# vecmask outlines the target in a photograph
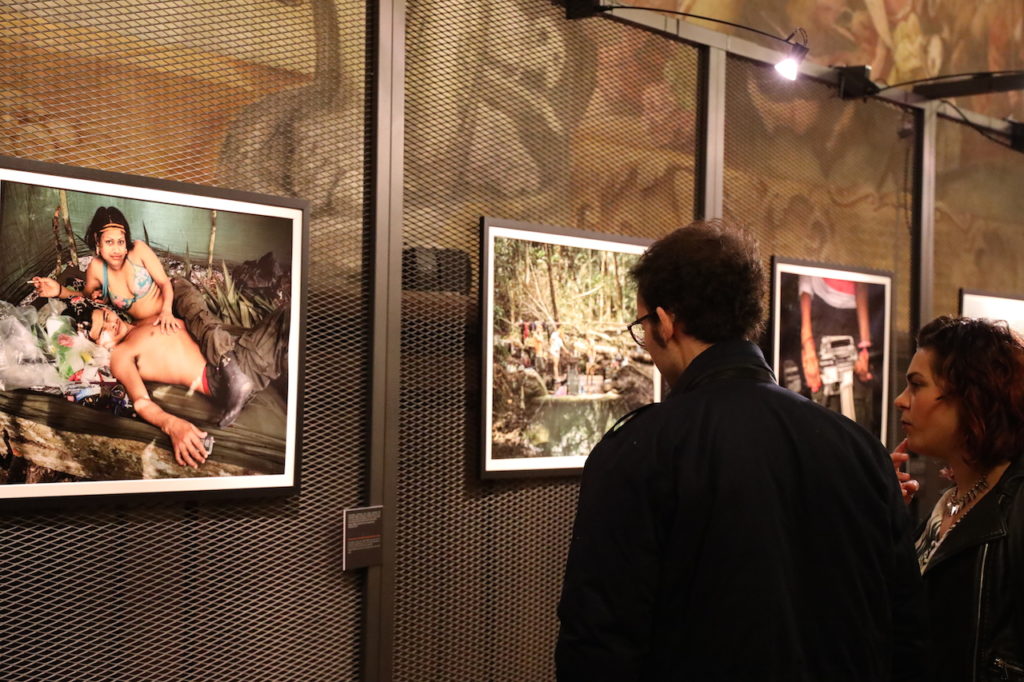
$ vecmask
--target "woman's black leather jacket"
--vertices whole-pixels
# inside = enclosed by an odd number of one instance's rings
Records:
[[[993,680],[1024,681],[1024,485],[1024,457],[1018,457],[991,491],[980,500],[949,533],[932,556],[923,575],[928,597],[936,679],[954,682],[987,682]]]

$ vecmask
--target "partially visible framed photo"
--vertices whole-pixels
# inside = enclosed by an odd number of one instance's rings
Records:
[[[773,367],[780,384],[838,412],[859,423],[885,443],[886,435],[890,361],[892,273],[773,258],[772,312]]]
[[[635,343],[626,326],[636,318],[636,288],[627,273],[650,241],[484,217],[482,221],[483,374],[482,476],[493,477],[579,473],[591,449],[620,417],[638,407],[660,399],[661,378],[648,353]]]
[[[995,321],[1006,321],[1011,329],[1020,334],[1024,334],[1024,297],[1016,297],[966,289],[959,289],[959,314],[964,317],[985,318]]]
[[[309,207],[304,200],[252,194],[0,156],[0,368],[0,505],[5,507],[160,496],[168,497],[276,495],[296,492],[298,483],[304,286]]]

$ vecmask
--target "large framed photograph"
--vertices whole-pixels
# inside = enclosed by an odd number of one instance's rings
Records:
[[[625,328],[636,316],[636,288],[627,273],[650,241],[484,217],[482,221],[483,240],[483,413],[482,476],[493,477],[579,473],[592,447],[619,418],[637,407],[660,399],[661,378],[648,353],[637,345]]]
[[[884,443],[886,439],[890,360],[892,273],[773,258],[772,310],[773,367],[780,384],[848,417],[866,428]]]
[[[0,156],[0,382],[0,505],[8,506],[125,499],[130,496],[236,496],[292,493],[298,484],[303,312],[308,205],[304,200],[264,196]]]
[[[967,289],[959,289],[959,314],[964,317],[985,318],[996,321],[1005,321],[1013,331],[1019,334],[1024,334],[1024,298]]]

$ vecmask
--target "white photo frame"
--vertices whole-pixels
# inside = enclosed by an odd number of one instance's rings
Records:
[[[1024,297],[1017,297],[961,288],[959,292],[959,314],[965,317],[984,318],[996,321],[1006,321],[1010,328],[1019,334],[1024,334]]]
[[[844,414],[864,426],[884,443],[887,436],[891,358],[891,332],[893,275],[885,272],[773,257],[772,280],[772,365],[780,384]],[[866,355],[867,371],[862,368],[862,355]],[[817,377],[813,376],[817,362]]]
[[[662,379],[648,354],[637,346],[625,328],[635,317],[635,293],[627,277],[628,269],[651,242],[646,240],[482,217],[483,381],[481,476],[490,477],[567,474],[579,474],[591,449],[618,418],[640,404],[660,400]]]
[[[281,298],[268,302],[288,322],[278,344],[287,344],[280,376],[245,407],[236,423],[223,429],[217,426],[212,399],[191,389],[167,385],[148,386],[155,403],[174,398],[195,408],[191,420],[214,439],[208,462],[193,470],[176,464],[168,437],[128,409],[117,411],[61,393],[61,386],[19,386],[0,391],[0,430],[6,435],[0,449],[0,505],[11,506],[162,496],[241,496],[291,494],[298,490],[304,312],[309,205],[302,199],[267,196],[0,156],[0,234],[8,246],[17,245],[24,252],[0,254],[0,287],[8,304],[41,310],[46,299],[34,300],[31,276],[65,275],[76,258],[93,257],[82,238],[96,208],[114,204],[130,218],[132,242],[152,238],[156,250],[205,266],[213,246],[211,276],[269,253],[284,275],[276,281]],[[11,474],[11,467],[40,467],[59,476],[55,482],[26,482]],[[87,390],[110,402],[111,376],[100,373]],[[203,220],[210,238],[188,241]],[[61,206],[69,211],[62,217],[53,217]],[[67,263],[54,267],[53,254]]]

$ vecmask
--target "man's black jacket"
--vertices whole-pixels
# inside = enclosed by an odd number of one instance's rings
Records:
[[[920,577],[912,544],[912,527],[887,452],[875,438],[853,422],[776,385],[757,346],[742,340],[717,343],[696,357],[663,403],[644,408],[618,429],[608,432],[587,459],[559,610],[561,625],[555,661],[560,680],[812,680],[816,681],[924,679],[925,622]]]

